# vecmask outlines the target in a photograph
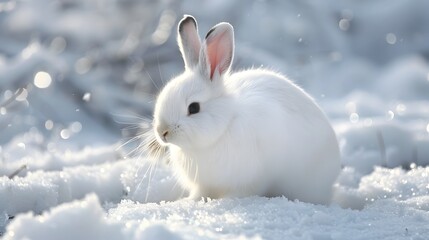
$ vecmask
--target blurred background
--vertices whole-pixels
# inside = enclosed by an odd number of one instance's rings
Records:
[[[390,135],[393,144],[400,140],[413,143],[396,144],[411,149],[409,160],[419,154],[426,159],[428,155],[421,153],[428,149],[429,121],[429,0],[368,0],[320,1],[314,0],[296,1],[240,0],[236,1],[110,0],[0,0],[0,151],[3,160],[9,158],[7,148],[37,148],[47,152],[62,149],[78,149],[91,145],[104,145],[116,143],[136,134],[143,118],[150,118],[156,94],[169,79],[183,71],[183,64],[176,42],[176,25],[184,14],[191,14],[198,20],[201,37],[217,22],[228,21],[235,27],[236,49],[233,70],[261,66],[282,72],[313,95],[327,113],[340,137],[343,154],[357,151],[368,139],[352,132],[351,127],[395,126],[384,135],[388,145]]]

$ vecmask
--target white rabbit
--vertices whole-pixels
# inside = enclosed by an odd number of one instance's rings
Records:
[[[204,197],[216,198],[225,197],[241,197],[253,195],[270,196],[284,196],[291,200],[297,199],[306,202],[326,204],[330,202],[332,193],[332,186],[340,170],[340,154],[335,134],[325,115],[310,96],[282,75],[263,69],[247,70],[229,74],[234,52],[234,36],[233,27],[228,23],[219,23],[208,32],[203,43],[200,42],[195,18],[185,15],[178,25],[178,44],[185,63],[185,72],[173,79],[164,87],[157,99],[155,108],[153,125],[157,141],[162,145],[168,147],[170,154],[170,161],[181,185],[190,192],[190,198],[197,199]]]

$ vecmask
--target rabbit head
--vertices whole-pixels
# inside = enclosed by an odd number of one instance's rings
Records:
[[[185,72],[170,81],[161,92],[157,100],[154,113],[154,128],[157,140],[163,145],[175,145],[183,149],[196,149],[209,146],[220,138],[226,130],[233,113],[233,109],[226,95],[223,80],[228,74],[233,59],[234,43],[234,35],[232,26],[228,23],[219,23],[210,30],[202,43],[198,35],[197,22],[192,16],[185,16],[178,25],[178,43],[185,65]]]

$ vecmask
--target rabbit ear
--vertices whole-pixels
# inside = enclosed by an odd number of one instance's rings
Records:
[[[198,64],[199,54],[201,46],[200,39],[198,35],[198,29],[196,20],[191,15],[185,15],[183,19],[179,22],[178,27],[178,44],[185,64],[185,68],[189,69],[194,67]]]
[[[205,38],[205,44],[202,55],[206,55],[204,59],[201,55],[199,60],[205,60],[207,64],[202,64],[202,67],[208,67],[205,71],[209,76],[212,81],[213,77],[217,74],[220,76],[225,73],[229,71],[232,62],[234,51],[234,31],[232,25],[228,23],[223,22],[218,24],[211,29],[207,34]]]

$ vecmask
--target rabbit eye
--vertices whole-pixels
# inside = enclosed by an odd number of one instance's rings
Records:
[[[188,107],[188,114],[190,115],[198,113],[200,110],[200,104],[198,102],[195,102],[191,103]]]

